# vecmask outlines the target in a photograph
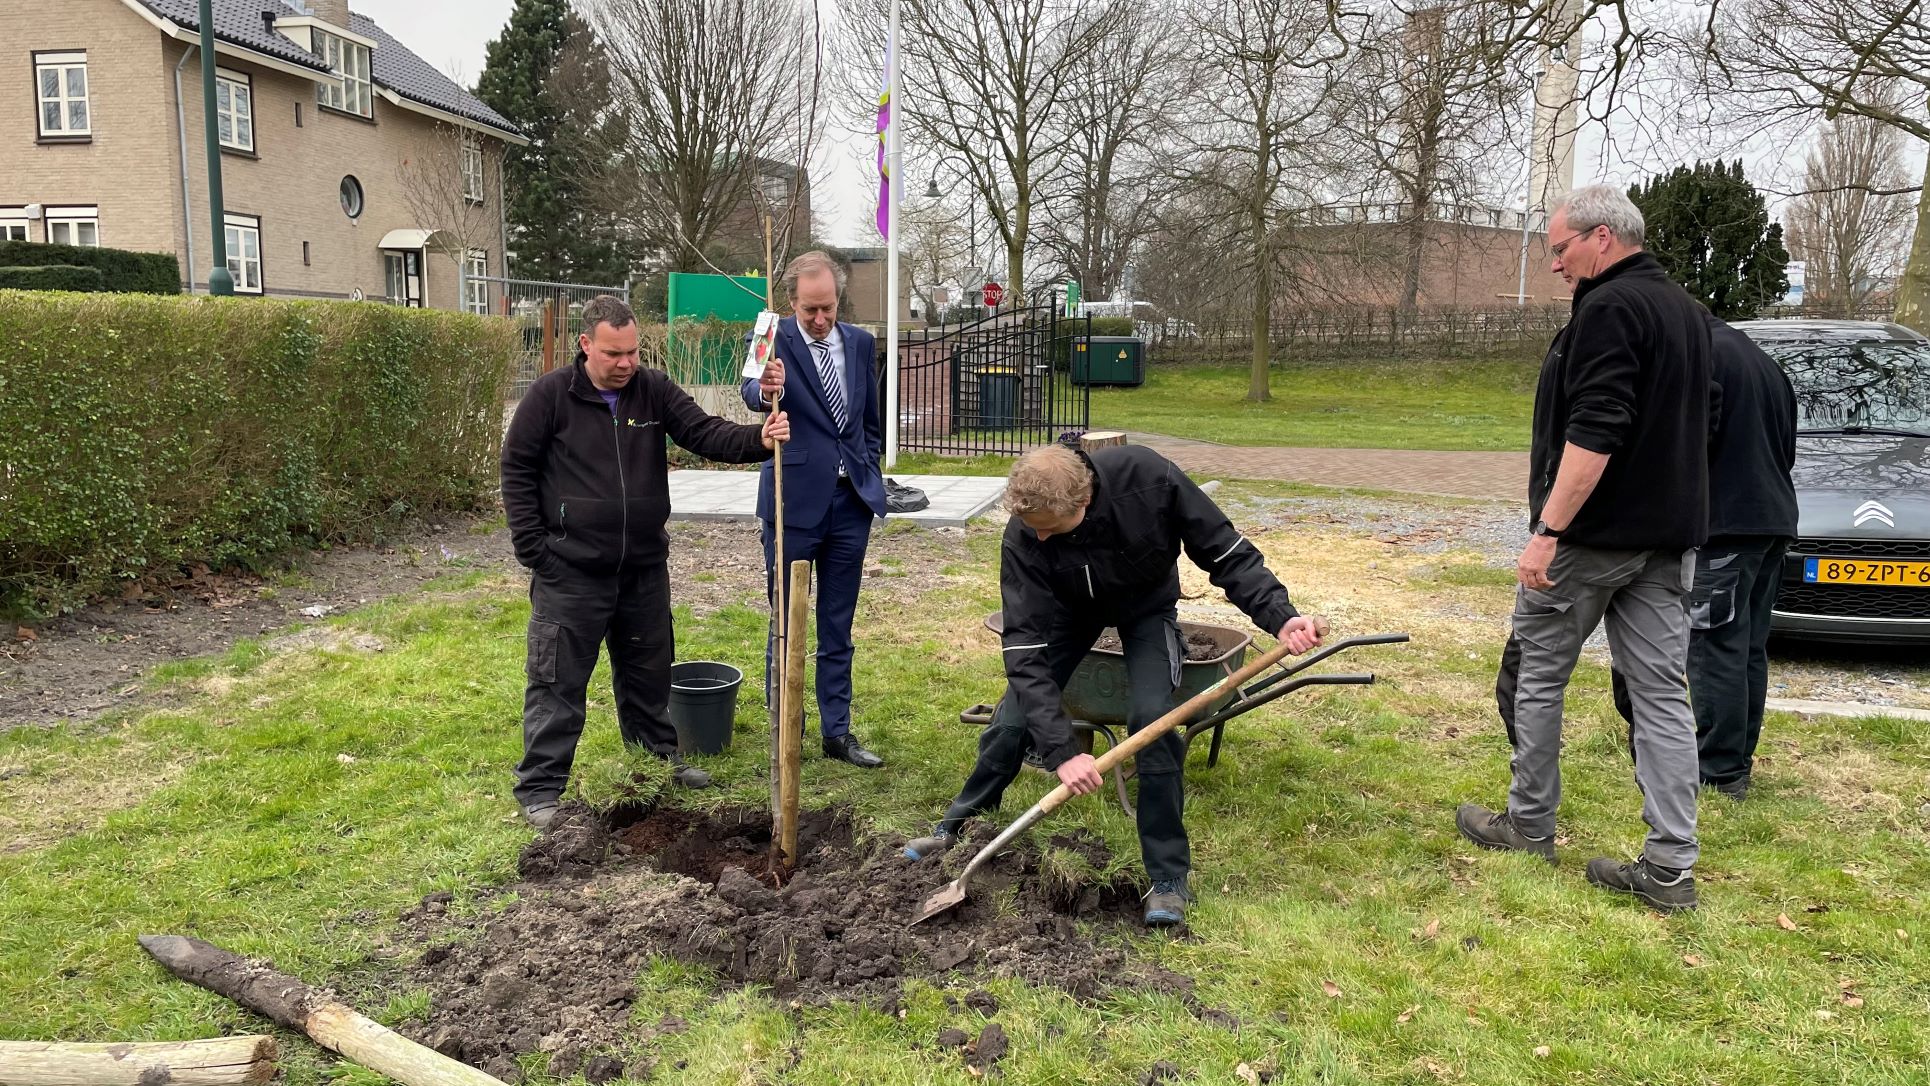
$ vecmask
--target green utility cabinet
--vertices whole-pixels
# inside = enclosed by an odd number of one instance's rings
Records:
[[[1137,337],[1117,336],[1090,336],[1074,343],[1071,373],[1075,385],[1100,385],[1137,387],[1143,384],[1145,379],[1144,342]]]

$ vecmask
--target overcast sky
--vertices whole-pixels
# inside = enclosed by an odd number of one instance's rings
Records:
[[[352,9],[375,20],[412,50],[466,86],[472,86],[484,66],[487,44],[501,33],[513,5],[512,0],[351,0]],[[830,241],[847,244],[879,244],[872,222],[876,190],[871,161],[873,143],[862,133],[831,137],[811,164],[813,209],[830,230]],[[1679,149],[1657,148],[1633,128],[1610,140],[1600,125],[1588,125],[1578,135],[1576,182],[1608,181],[1626,185],[1679,163]],[[1760,187],[1781,187],[1800,167],[1804,146],[1791,151],[1766,149],[1744,156],[1747,172]],[[904,184],[914,200],[923,191],[918,178],[908,176]],[[1505,178],[1520,168],[1500,167],[1495,172]]]

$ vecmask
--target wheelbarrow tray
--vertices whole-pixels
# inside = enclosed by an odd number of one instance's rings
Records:
[[[1094,643],[1063,690],[1063,704],[1072,718],[1109,726],[1124,727],[1129,723],[1130,687],[1122,649],[1100,647]],[[1240,629],[1210,624],[1179,621],[1182,639],[1195,633],[1211,638],[1218,652],[1210,659],[1184,661],[1175,702],[1192,698],[1240,667],[1253,639]],[[983,624],[995,634],[1003,634],[1002,612],[993,612]],[[1230,687],[1202,716],[1224,707],[1239,694]],[[1117,636],[1117,631],[1110,627],[1101,632],[1099,640]]]

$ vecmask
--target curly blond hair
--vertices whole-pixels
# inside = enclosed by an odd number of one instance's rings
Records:
[[[1018,459],[1009,477],[1004,502],[1013,514],[1021,516],[1041,512],[1060,517],[1072,515],[1090,501],[1093,491],[1092,475],[1080,455],[1062,446],[1054,445],[1033,450]]]

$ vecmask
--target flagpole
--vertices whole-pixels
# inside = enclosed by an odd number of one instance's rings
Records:
[[[891,0],[887,52],[887,98],[890,117],[886,134],[889,166],[886,187],[887,217],[887,356],[884,419],[885,469],[895,468],[898,452],[900,411],[899,304],[900,285],[898,236],[899,230],[900,152],[899,130],[901,126],[897,48],[899,42],[900,0]]]

